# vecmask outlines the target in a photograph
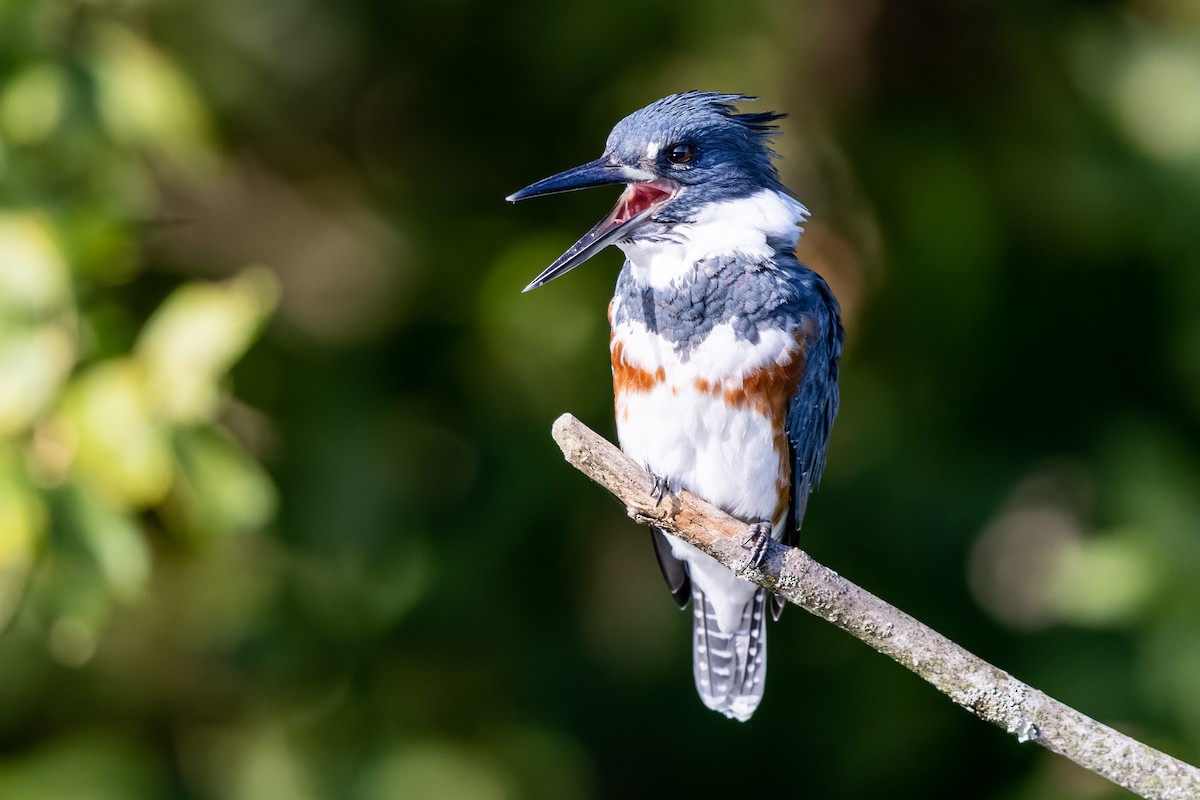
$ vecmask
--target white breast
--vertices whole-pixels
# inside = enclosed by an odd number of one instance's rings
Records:
[[[626,392],[618,395],[617,428],[622,449],[657,475],[670,478],[745,521],[771,519],[777,506],[780,465],[773,421],[751,406],[733,407],[726,403],[722,391],[712,392],[711,387],[737,388],[746,374],[790,360],[799,346],[792,330],[763,330],[756,343],[736,338],[731,324],[720,325],[682,361],[668,341],[635,322],[626,322],[616,327],[614,340],[621,343],[625,360],[653,374],[660,366],[666,379],[645,392]]]
[[[693,221],[672,226],[667,239],[622,241],[617,244],[632,265],[634,276],[638,283],[664,289],[689,272],[695,263],[715,255],[739,253],[751,258],[772,256],[774,252],[768,240],[786,243],[788,247],[794,247],[803,230],[802,224],[810,212],[798,201],[789,195],[771,190],[763,190],[746,198],[712,203],[702,207]]]

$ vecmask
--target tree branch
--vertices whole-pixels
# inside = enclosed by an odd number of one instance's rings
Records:
[[[1142,797],[1155,800],[1193,800],[1200,797],[1200,770],[1105,726],[994,667],[928,627],[811,559],[805,552],[773,542],[759,570],[742,569],[748,552],[741,545],[749,533],[748,526],[689,492],[655,502],[651,476],[611,444],[569,414],[563,415],[553,425],[553,436],[570,463],[625,503],[631,517],[639,523],[656,526],[693,544],[745,578],[846,631],[920,676],[962,707],[1015,735],[1019,742],[1034,741]]]

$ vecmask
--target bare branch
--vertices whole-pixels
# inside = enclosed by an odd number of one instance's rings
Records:
[[[759,570],[742,570],[748,552],[741,545],[749,533],[748,526],[687,491],[656,504],[651,476],[616,448],[567,413],[553,425],[553,436],[569,462],[624,502],[631,517],[642,524],[654,525],[691,543],[748,579],[844,630],[923,678],[960,706],[1015,735],[1019,742],[1033,741],[1139,795],[1153,800],[1194,800],[1200,796],[1200,770],[1133,739],[1082,714],[987,663],[930,628],[821,565],[799,549],[773,544]]]

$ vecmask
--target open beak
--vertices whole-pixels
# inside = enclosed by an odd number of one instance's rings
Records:
[[[627,236],[659,207],[674,197],[679,188],[674,182],[658,180],[649,172],[614,163],[605,157],[574,168],[537,182],[509,196],[506,200],[513,202],[533,197],[572,191],[599,186],[623,183],[627,184],[614,209],[532,281],[522,292],[539,287],[575,268],[608,245]]]

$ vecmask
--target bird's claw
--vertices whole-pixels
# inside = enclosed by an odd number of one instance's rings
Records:
[[[669,478],[664,477],[651,472],[652,482],[652,486],[650,491],[650,495],[655,502],[655,508],[659,507],[665,499],[669,497],[674,498],[678,493],[679,485]]]
[[[770,522],[763,521],[750,524],[750,534],[742,541],[742,547],[749,551],[743,569],[756,569],[760,568],[767,554],[772,537],[773,526]]]

